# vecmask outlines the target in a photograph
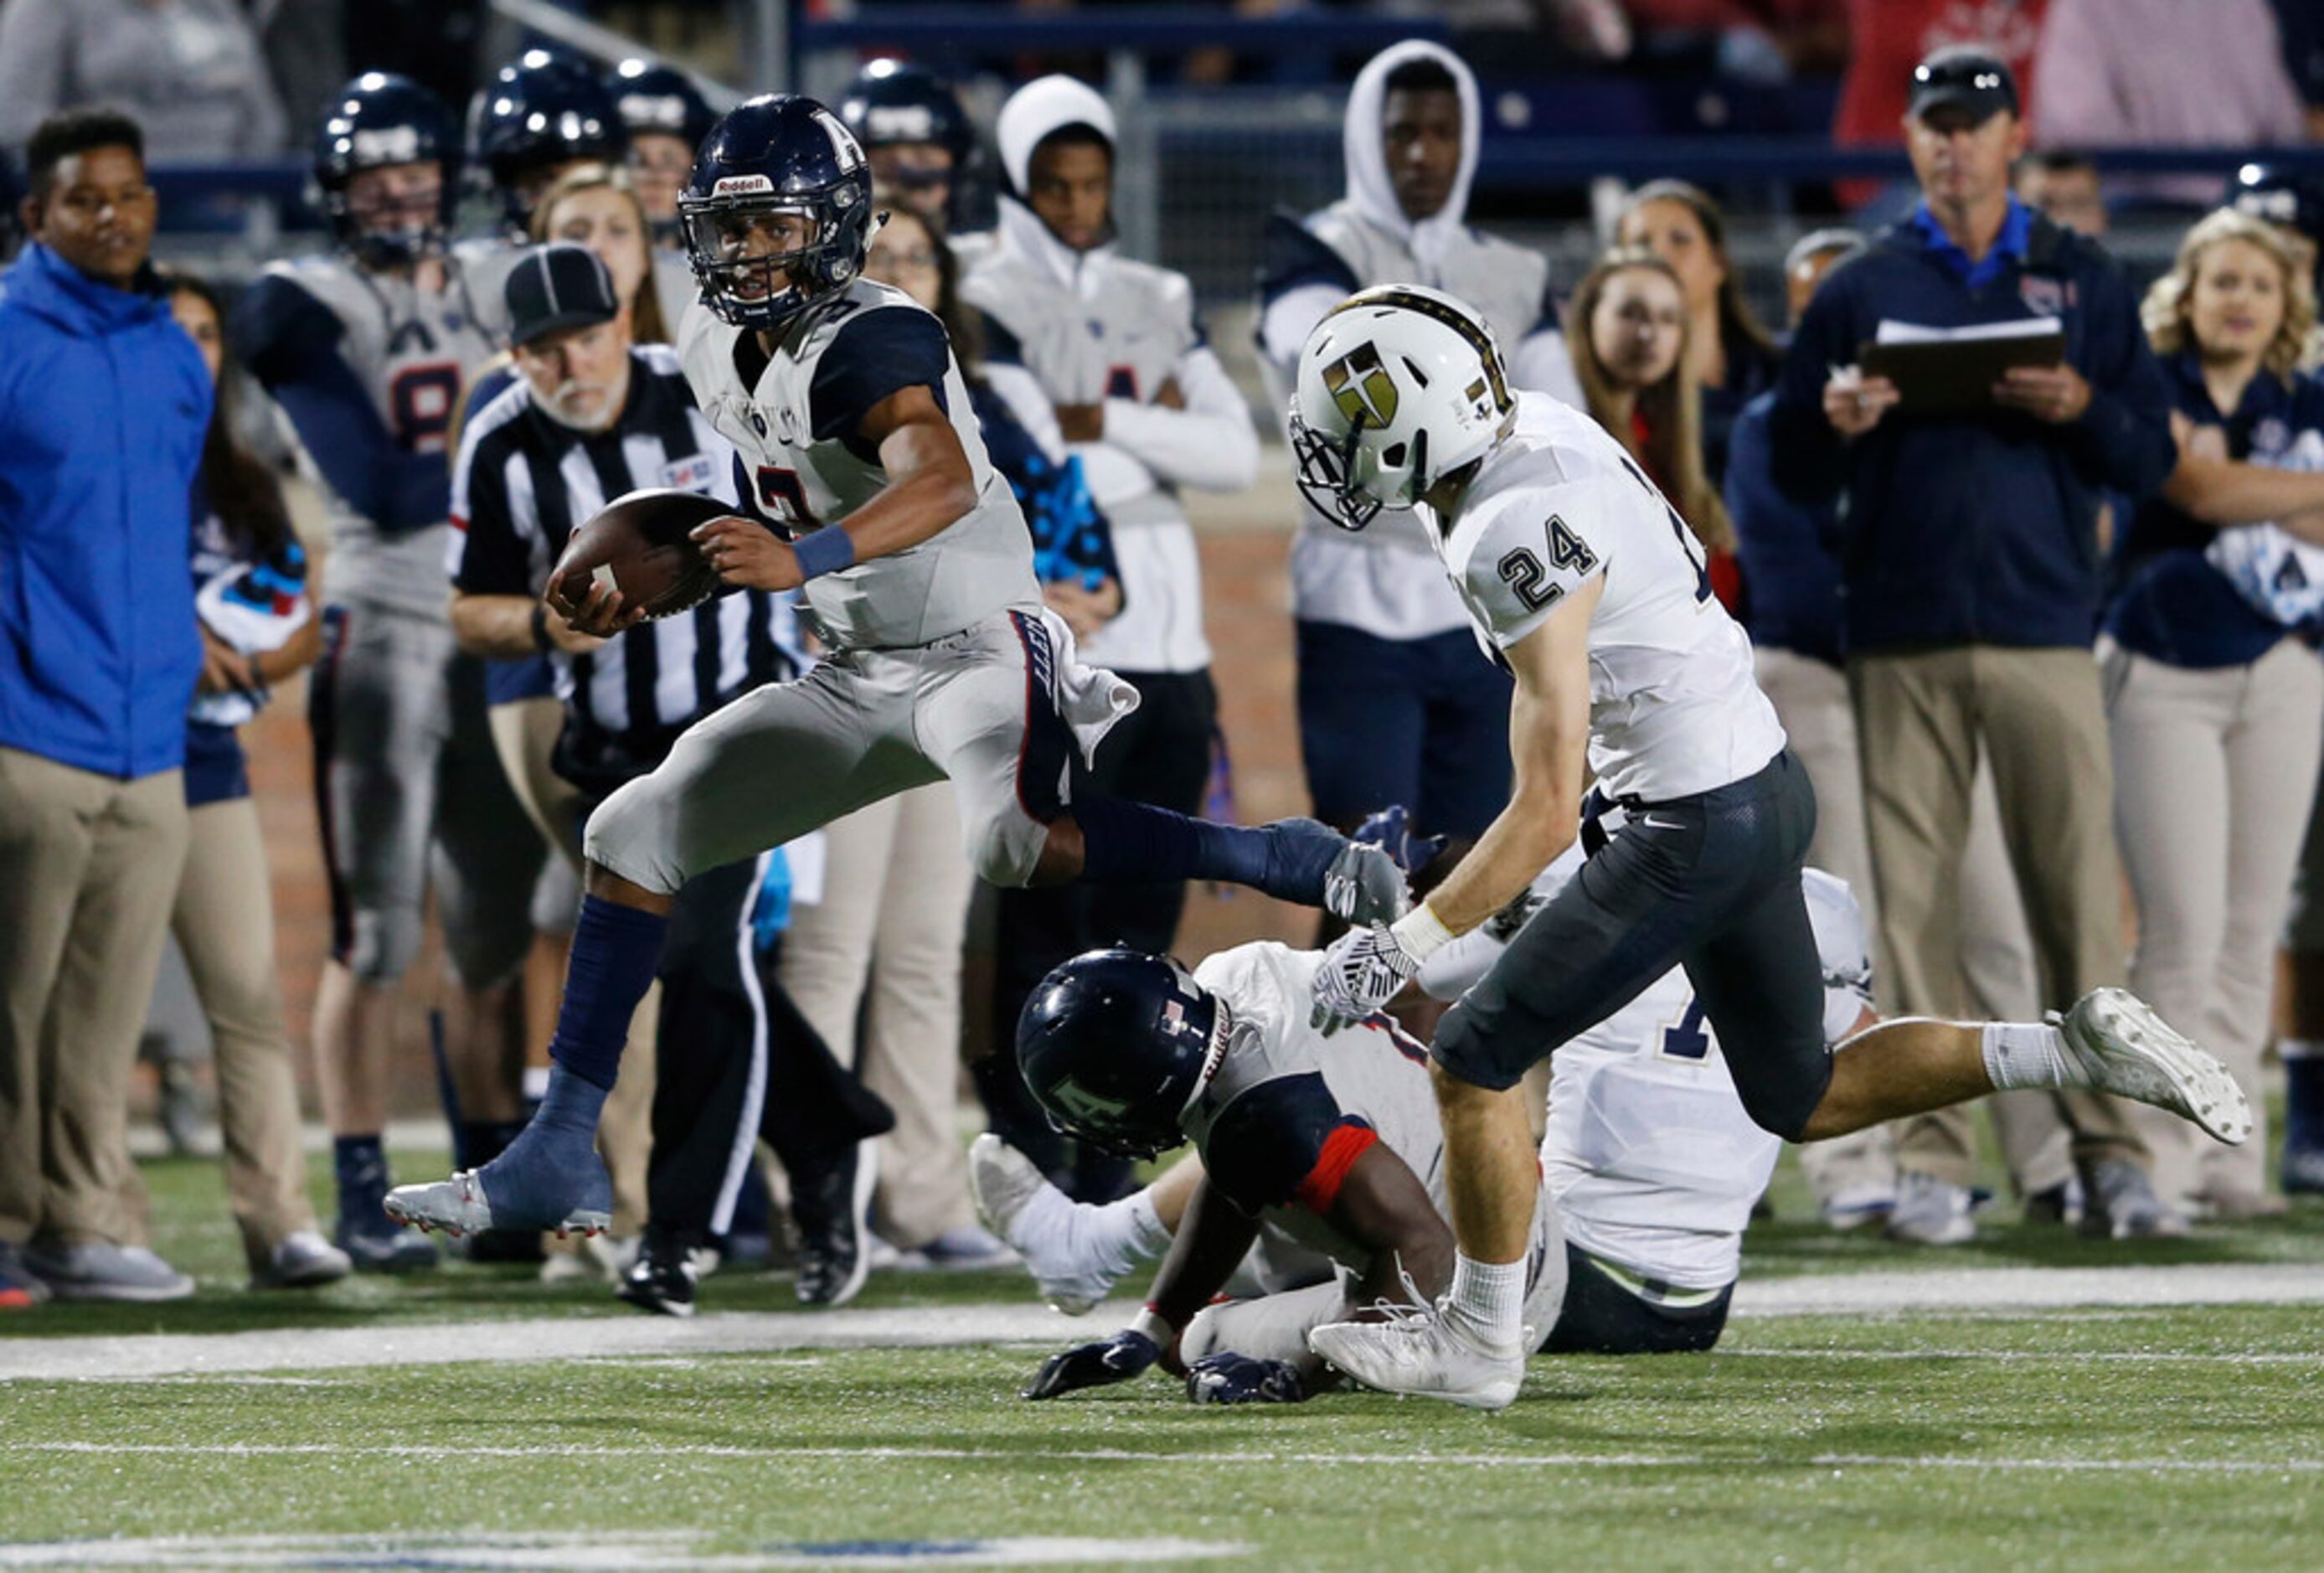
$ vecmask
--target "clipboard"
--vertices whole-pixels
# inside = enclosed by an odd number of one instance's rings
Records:
[[[1883,321],[1877,338],[1859,346],[1858,363],[1866,376],[1885,376],[1895,383],[1900,395],[1897,412],[1913,415],[1944,415],[1978,412],[1997,408],[1991,392],[2008,369],[2022,366],[2057,366],[2066,358],[2063,327],[2055,318],[2040,318],[1962,329],[1929,329],[1908,324]]]

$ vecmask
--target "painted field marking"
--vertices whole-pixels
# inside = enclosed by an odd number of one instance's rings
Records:
[[[736,1554],[697,1550],[703,1538],[679,1531],[523,1533],[474,1531],[415,1535],[384,1534],[189,1536],[0,1543],[0,1568],[81,1567],[273,1568],[352,1569],[715,1569],[726,1573],[800,1568],[892,1568],[1172,1562],[1248,1556],[1253,1548],[1244,1544],[1156,1537],[1130,1539],[1061,1536],[862,1540],[775,1543]]]
[[[0,1442],[0,1454],[229,1457],[303,1457],[409,1458],[747,1459],[771,1466],[799,1458],[855,1462],[986,1462],[1009,1465],[1035,1459],[1059,1467],[1099,1463],[1177,1467],[1205,1464],[1246,1468],[1261,1466],[1555,1469],[1673,1468],[1873,1468],[2180,1474],[2324,1474],[2324,1458],[2245,1459],[2006,1457],[1943,1455],[1817,1454],[1802,1458],[1764,1454],[1300,1452],[1236,1449],[1167,1452],[1102,1448],[991,1448],[889,1446],[809,1446],[772,1439],[763,1448],[701,1444],[604,1446],[545,1444],[536,1446],[291,1443],[124,1443],[75,1441]]]
[[[314,1372],[373,1367],[748,1354],[770,1356],[823,1349],[954,1347],[975,1345],[1050,1346],[1091,1336],[1083,1329],[1121,1325],[1138,1309],[1132,1301],[1113,1301],[1078,1323],[1030,1300],[1019,1302],[830,1311],[710,1313],[689,1320],[586,1316],[443,1324],[391,1324],[222,1334],[0,1338],[0,1383],[14,1380],[122,1381],[241,1372]],[[2202,1263],[2083,1269],[1981,1268],[1742,1282],[1736,1290],[1736,1319],[1937,1314],[1957,1317],[2090,1308],[2159,1309],[2200,1304],[2324,1304],[2324,1263]]]

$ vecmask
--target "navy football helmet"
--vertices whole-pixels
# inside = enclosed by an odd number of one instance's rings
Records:
[[[325,113],[315,137],[311,169],[316,195],[337,244],[368,266],[379,268],[406,264],[441,248],[451,228],[456,198],[456,137],[451,112],[433,92],[405,76],[371,71],[348,81]],[[435,162],[442,176],[435,201],[424,207],[360,217],[348,205],[348,186],[357,173],[367,169],[421,162]]]
[[[698,150],[716,120],[716,115],[689,76],[677,68],[637,58],[622,61],[604,81],[628,136],[660,133],[681,138],[690,150]]]
[[[2294,229],[2313,242],[2324,243],[2324,179],[2293,171],[2275,162],[2251,162],[2241,165],[2228,192],[2227,204],[2238,211],[2273,224]]]
[[[849,86],[840,102],[838,114],[867,150],[905,143],[929,143],[944,146],[952,152],[956,166],[966,162],[975,144],[974,130],[957,97],[939,78],[925,68],[890,58],[872,60]]]
[[[1143,1160],[1176,1146],[1185,1140],[1177,1121],[1200,1091],[1231,1025],[1230,1009],[1174,960],[1118,947],[1084,953],[1051,971],[1029,996],[1017,1024],[1017,1054],[1026,1087],[1060,1128],[1108,1151]]]
[[[526,180],[548,166],[589,159],[620,163],[626,150],[626,135],[612,95],[594,74],[573,59],[535,49],[502,69],[472,103],[467,131],[469,159],[474,171],[502,196],[504,216],[512,230],[521,233],[528,225],[532,197]]]
[[[704,142],[678,205],[687,252],[705,302],[722,320],[734,326],[772,332],[804,310],[816,298],[852,282],[862,270],[872,228],[871,179],[862,150],[838,117],[816,99],[772,93],[746,100],[720,119]],[[806,219],[809,238],[783,251],[753,250],[752,242],[770,219],[788,216]]]

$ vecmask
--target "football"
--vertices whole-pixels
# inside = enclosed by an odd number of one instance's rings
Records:
[[[688,532],[709,520],[732,514],[734,508],[715,497],[673,489],[641,489],[619,497],[573,532],[550,578],[561,597],[576,602],[586,592],[589,579],[608,577],[629,606],[642,606],[648,618],[661,618],[690,609],[717,591],[720,579]]]

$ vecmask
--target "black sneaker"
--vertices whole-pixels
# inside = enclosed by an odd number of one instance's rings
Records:
[[[637,1259],[617,1282],[614,1292],[618,1299],[644,1310],[666,1316],[689,1318],[695,1315],[697,1272],[688,1242],[680,1233],[649,1227]]]
[[[470,1263],[487,1264],[521,1263],[537,1265],[546,1258],[541,1234],[536,1231],[488,1230],[466,1241],[466,1258]]]
[[[791,1166],[792,1215],[799,1237],[796,1292],[801,1303],[834,1307],[846,1303],[860,1291],[869,1269],[867,1216],[877,1168],[859,1143]]]

